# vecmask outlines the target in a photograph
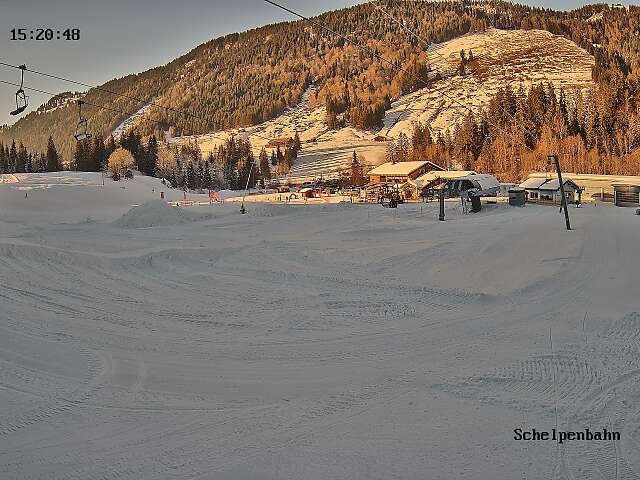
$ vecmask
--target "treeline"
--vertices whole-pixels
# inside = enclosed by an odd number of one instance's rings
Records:
[[[249,141],[241,138],[230,137],[214,152],[210,152],[205,160],[197,143],[190,143],[166,148],[160,152],[160,166],[157,174],[166,179],[173,188],[188,190],[207,190],[228,189],[237,190],[254,187],[259,184],[263,189],[275,174],[285,174],[294,164],[300,149],[300,141],[297,134],[292,143],[283,150],[278,147],[268,155],[266,149],[262,148],[258,158],[255,158]]]
[[[0,140],[0,174],[9,173],[51,172],[58,171],[63,169],[60,157],[58,153],[52,138],[50,136],[46,147],[46,151],[38,153],[29,152],[21,141],[17,146],[15,140],[12,140],[10,145],[4,145]]]
[[[445,167],[492,173],[506,181],[521,181],[530,171],[543,171],[548,168],[547,155],[559,154],[564,171],[600,174],[640,175],[640,115],[621,82],[619,92],[611,91],[612,86],[604,87],[587,95],[579,92],[568,97],[563,90],[557,92],[551,84],[540,84],[525,92],[522,88],[515,92],[508,88],[501,89],[479,117],[468,114],[451,135],[438,134],[435,138],[425,125],[415,124],[411,140],[401,138],[389,144],[390,155],[399,160],[426,159]]]
[[[68,170],[95,172],[103,171],[111,154],[120,146],[130,152],[134,160],[134,168],[145,175],[155,176],[157,172],[158,154],[158,142],[154,134],[144,141],[142,136],[136,129],[131,129],[120,137],[117,142],[112,135],[105,141],[98,137],[93,137],[76,142],[74,153],[72,158],[68,165]]]
[[[244,189],[247,185],[251,188],[259,183],[263,188],[276,175],[286,174],[294,164],[302,145],[298,133],[283,150],[279,146],[268,155],[263,147],[256,160],[248,140],[231,137],[214,152],[210,152],[205,160],[197,142],[178,145],[171,145],[159,142],[153,134],[145,138],[137,129],[130,129],[117,140],[112,135],[105,141],[96,136],[77,142],[72,159],[66,166],[67,170],[94,172],[111,171],[109,164],[112,154],[121,147],[131,156],[131,164],[121,172],[117,169],[116,179],[120,179],[130,169],[134,169],[145,175],[162,178],[173,188],[188,190]],[[0,173],[44,172],[64,170],[53,139],[49,139],[47,151],[36,155],[28,151],[23,144],[12,141],[10,147],[0,143]]]
[[[329,129],[336,129],[345,126],[347,121],[353,126],[362,129],[370,129],[382,126],[385,113],[391,106],[391,98],[386,94],[382,99],[371,102],[366,102],[355,96],[352,102],[348,91],[345,91],[345,95],[341,99],[337,100],[330,96],[326,99],[326,115],[325,120]]]

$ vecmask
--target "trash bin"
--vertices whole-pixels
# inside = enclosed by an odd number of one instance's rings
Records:
[[[508,189],[509,201],[509,205],[513,206],[517,206],[521,207],[525,205],[526,201],[525,190],[523,189]]]

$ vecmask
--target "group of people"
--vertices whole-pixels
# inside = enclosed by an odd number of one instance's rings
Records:
[[[388,195],[389,199],[388,208],[397,208],[398,204],[403,202],[404,200],[401,195],[399,191],[393,189]],[[377,203],[384,206],[385,192],[382,189],[378,192]]]

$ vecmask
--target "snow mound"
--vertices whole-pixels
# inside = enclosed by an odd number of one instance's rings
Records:
[[[208,216],[186,211],[179,207],[170,206],[166,201],[157,199],[135,207],[130,210],[117,220],[113,222],[113,225],[124,228],[139,228],[176,225],[188,223],[206,218]]]

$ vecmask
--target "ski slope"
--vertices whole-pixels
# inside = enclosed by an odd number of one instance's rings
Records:
[[[477,215],[462,215],[456,202],[447,203],[447,222],[438,222],[436,204],[407,204],[394,211],[375,205],[314,205],[248,204],[246,216],[233,203],[176,210],[157,201],[157,188],[146,178],[102,184],[99,174],[19,175],[19,181],[0,185],[0,479],[318,479],[636,479],[640,474],[640,308],[637,297],[639,219],[631,209],[588,205],[571,211],[574,230],[566,232],[562,215],[554,207],[488,205]],[[568,430],[607,426],[621,432],[622,442],[523,443],[512,440],[514,427],[552,429],[557,408],[558,427]]]
[[[503,30],[491,28],[484,32],[466,35],[438,45],[430,45],[428,54],[434,73],[442,77],[424,88],[396,100],[387,112],[380,130],[362,131],[349,126],[333,131],[326,127],[324,106],[309,107],[308,97],[318,88],[313,85],[305,92],[300,103],[273,120],[255,126],[203,135],[174,138],[174,143],[197,141],[204,153],[214,151],[231,135],[236,135],[250,140],[255,156],[270,139],[294,136],[295,132],[299,133],[302,143],[300,156],[286,179],[301,182],[321,177],[335,177],[350,164],[354,150],[365,157],[367,167],[374,167],[385,161],[386,142],[375,142],[374,137],[381,136],[393,141],[403,132],[410,137],[416,121],[429,126],[433,135],[452,133],[455,127],[470,111],[475,115],[479,115],[499,89],[508,87],[517,92],[521,86],[526,92],[534,85],[550,82],[557,90],[564,89],[569,98],[577,91],[585,92],[592,86],[591,71],[596,62],[590,54],[565,38],[540,30]],[[473,53],[474,61],[468,64],[466,75],[458,75],[461,50]]]

